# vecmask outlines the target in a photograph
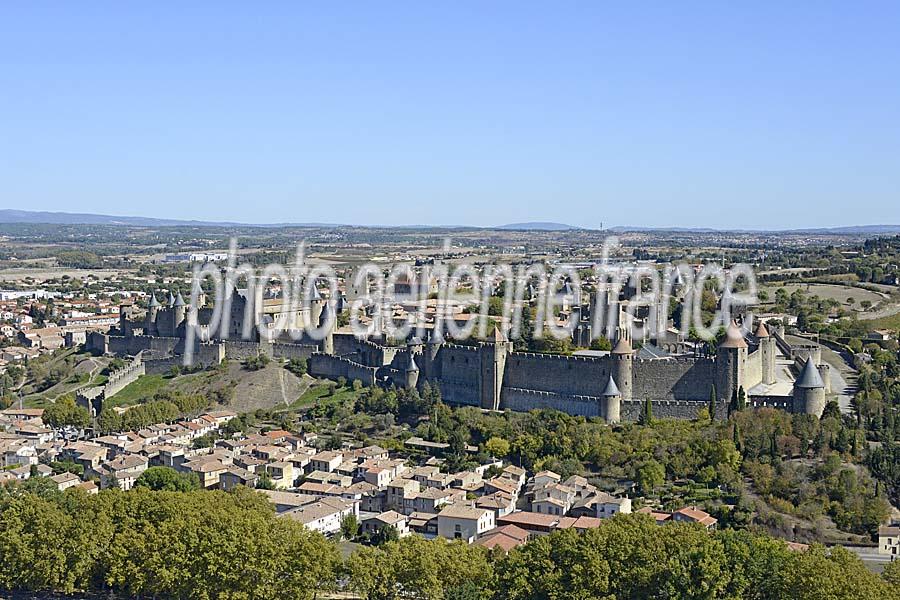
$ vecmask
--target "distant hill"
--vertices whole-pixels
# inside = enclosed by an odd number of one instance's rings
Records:
[[[505,230],[532,231],[563,231],[579,229],[581,228],[565,224],[550,222],[524,222],[522,223],[515,223],[498,226],[496,229]]]
[[[0,223],[57,224],[71,225],[80,224],[109,225],[152,226],[193,226],[206,227],[239,226],[275,227],[288,226],[297,226],[320,227],[334,226],[338,224],[306,223],[251,224],[226,221],[210,221],[167,219],[147,217],[102,215],[100,214],[18,210],[14,209],[0,209]]]
[[[287,227],[345,227],[354,225],[315,222],[254,224],[226,221],[201,221],[132,216],[118,216],[98,214],[0,209],[0,224],[115,225],[153,227],[169,226],[206,227],[264,227],[268,228]],[[609,228],[608,232],[743,233],[759,233],[776,232],[796,234],[873,235],[900,234],[900,225],[855,225],[827,228],[767,229],[721,229],[711,228],[618,226]],[[553,222],[520,222],[491,227],[416,225],[396,225],[396,229],[454,229],[463,230],[486,229],[513,231],[569,231],[588,228]]]

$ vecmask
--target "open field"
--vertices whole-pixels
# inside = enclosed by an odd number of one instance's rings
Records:
[[[57,278],[61,278],[65,276],[72,278],[80,279],[91,276],[97,279],[104,279],[113,276],[119,275],[124,271],[121,269],[79,269],[59,267],[60,268],[31,268],[27,267],[22,269],[12,268],[0,269],[0,282],[5,281],[21,281],[29,278],[39,280],[44,280]]]
[[[847,307],[847,299],[854,298],[853,309],[862,313],[860,303],[867,300],[872,303],[873,307],[879,303],[885,301],[885,297],[877,293],[865,289],[849,286],[829,284],[803,283],[789,283],[785,285],[769,285],[760,287],[768,292],[770,301],[774,300],[776,292],[779,288],[785,289],[789,295],[798,289],[808,296],[816,295],[822,298],[835,300]]]
[[[867,325],[871,326],[872,329],[885,329],[893,331],[900,331],[900,310],[894,314],[873,319],[866,321]]]

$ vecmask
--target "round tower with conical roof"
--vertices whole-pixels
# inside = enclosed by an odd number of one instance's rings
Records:
[[[626,336],[620,335],[619,339],[611,353],[613,364],[613,371],[612,376],[621,395],[621,400],[631,400],[633,396],[633,349],[630,342]]]
[[[602,417],[610,424],[620,423],[621,402],[622,394],[615,382],[614,378],[610,376],[607,381],[605,388],[600,395],[601,399],[600,412]]]
[[[411,352],[409,352],[407,365],[405,371],[405,383],[406,389],[411,390],[416,388],[419,376],[419,369],[415,360],[415,355]]]
[[[438,357],[441,348],[444,343],[444,339],[440,329],[440,325],[435,322],[435,326],[427,340],[422,356],[423,375],[426,381],[434,380],[440,378],[440,361]]]
[[[321,353],[332,355],[334,354],[334,337],[333,333],[336,325],[336,317],[333,304],[329,303],[324,303],[319,315],[318,328],[324,333],[319,345]]]
[[[156,335],[156,324],[160,306],[160,304],[156,297],[155,292],[152,292],[145,320],[145,335]]]
[[[326,303],[324,299],[321,295],[314,281],[312,282],[309,290],[310,300],[309,304],[310,316],[310,324],[321,324],[322,315],[326,307]]]
[[[185,320],[186,314],[186,308],[187,306],[180,291],[179,291],[173,304],[174,312],[174,328],[177,330]]]
[[[748,351],[748,346],[738,325],[733,320],[727,329],[725,339],[718,345],[716,360],[716,387],[718,395],[718,405],[722,410],[722,417],[727,411],[727,407],[738,390],[744,386],[744,372]]]
[[[808,359],[794,385],[794,412],[814,415],[818,417],[822,416],[826,403],[824,382],[817,368],[812,359]]]

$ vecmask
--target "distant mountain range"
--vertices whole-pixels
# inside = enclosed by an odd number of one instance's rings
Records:
[[[285,223],[253,225],[239,222],[186,220],[128,216],[117,216],[87,213],[50,212],[46,211],[30,211],[10,209],[0,209],[0,223],[57,224],[73,225],[78,224],[151,226],[180,226],[217,227],[242,226],[272,227],[293,226],[323,227],[338,226],[338,224],[312,223]]]
[[[52,224],[73,225],[77,224],[143,226],[246,227],[329,227],[348,226],[343,224],[310,222],[304,223],[285,223],[253,224],[225,221],[211,221],[166,219],[147,217],[102,215],[103,214],[33,211],[10,209],[0,209],[0,224]],[[805,228],[782,230],[725,229],[705,228],[618,226],[607,230],[614,232],[639,231],[658,232],[697,233],[729,232],[740,233],[764,233],[770,231],[797,234],[875,235],[890,234],[900,234],[900,225],[863,225],[826,228]],[[522,222],[489,227],[477,227],[453,226],[457,229],[492,229],[514,231],[568,231],[588,228],[553,222]],[[424,228],[447,228],[444,226],[420,226]]]
[[[585,229],[578,227],[565,224],[550,222],[523,222],[503,225],[496,227],[496,229],[505,230],[534,231],[563,231],[579,229]]]

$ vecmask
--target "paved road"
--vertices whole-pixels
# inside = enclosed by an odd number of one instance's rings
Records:
[[[900,559],[900,557],[892,557],[888,555],[879,554],[876,548],[863,546],[845,546],[843,547],[857,555],[864,563],[868,569],[876,573],[880,573],[892,560]]]

